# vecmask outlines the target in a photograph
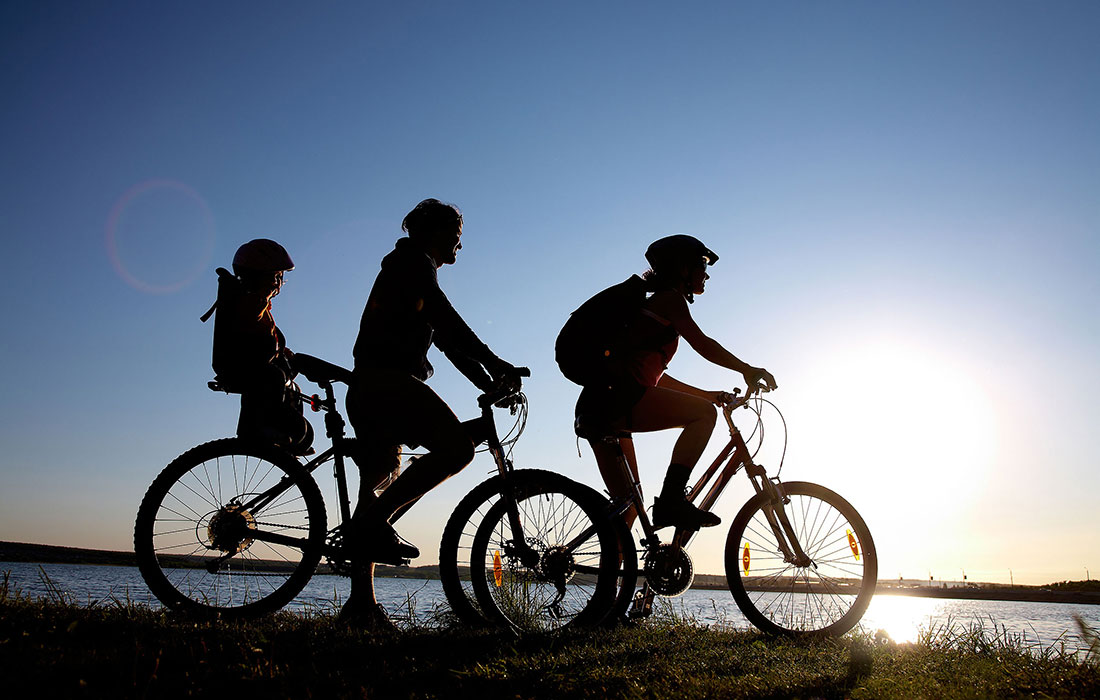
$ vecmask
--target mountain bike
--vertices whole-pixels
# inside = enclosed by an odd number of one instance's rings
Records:
[[[871,533],[857,511],[837,493],[817,484],[769,477],[763,466],[757,465],[741,432],[732,421],[733,410],[744,407],[756,413],[756,425],[749,441],[758,434],[763,443],[762,405],[775,405],[762,398],[739,397],[739,389],[721,407],[731,438],[686,496],[702,510],[710,511],[736,473],[743,469],[756,493],[735,516],[726,539],[724,556],[728,586],[740,610],[752,624],[765,632],[798,636],[840,636],[857,624],[873,596],[877,580],[877,555]],[[634,509],[641,532],[642,588],[634,591],[638,573],[633,534],[628,533],[622,543],[622,563],[614,569],[600,572],[600,578],[619,579],[619,592],[607,618],[612,621],[649,616],[656,596],[673,597],[686,592],[694,578],[694,565],[686,549],[696,530],[676,528],[668,542],[662,542],[646,512],[639,482],[635,479],[619,443],[629,432],[598,431],[579,436],[606,443],[614,452],[632,487],[629,494],[612,502],[608,511],[617,519]]]

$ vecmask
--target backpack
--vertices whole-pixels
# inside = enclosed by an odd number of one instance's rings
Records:
[[[214,320],[213,342],[212,351],[212,366],[219,381],[224,383],[228,380],[236,363],[231,341],[228,337],[231,331],[223,324],[219,325],[220,314]],[[241,282],[234,275],[224,268],[218,267],[216,271],[218,278],[218,290],[216,300],[207,312],[200,317],[201,321],[205,323],[220,305],[224,308],[229,308],[233,302],[233,298],[242,293]]]
[[[572,313],[558,335],[555,344],[555,358],[563,375],[571,381],[582,386],[608,384],[625,373],[625,341],[627,329],[640,312],[646,297],[645,282],[635,274],[625,281],[603,290],[588,300]]]

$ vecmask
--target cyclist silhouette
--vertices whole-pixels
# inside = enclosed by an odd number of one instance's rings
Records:
[[[681,337],[702,357],[715,364],[741,373],[751,393],[762,381],[771,389],[776,388],[775,379],[766,369],[751,367],[701,331],[688,310],[696,295],[704,292],[708,266],[714,264],[719,257],[695,237],[679,234],[659,239],[650,245],[645,255],[651,267],[642,277],[648,296],[636,314],[628,318],[623,332],[621,362],[610,381],[585,384],[576,405],[577,433],[590,439],[602,476],[614,500],[630,493],[630,484],[618,464],[613,449],[594,437],[616,432],[649,432],[681,427],[660,495],[655,500],[652,512],[655,527],[677,526],[690,529],[718,525],[721,519],[712,513],[698,509],[684,497],[689,475],[708,443],[716,421],[715,405],[723,403],[724,392],[703,390],[674,379],[664,371],[676,351]],[[632,440],[626,436],[619,440],[636,480],[638,469]],[[635,514],[627,513],[628,524]]]
[[[438,285],[437,269],[454,262],[461,247],[463,217],[456,206],[427,198],[406,215],[401,227],[409,236],[398,240],[392,252],[386,255],[366,303],[353,353],[355,381],[347,396],[347,414],[361,445],[361,458],[379,472],[398,468],[402,445],[422,445],[429,453],[415,460],[376,499],[372,489],[360,487],[360,499],[352,520],[352,546],[361,563],[352,576],[352,592],[340,616],[353,624],[385,625],[385,615],[374,599],[373,562],[396,563],[419,556],[418,548],[402,540],[390,524],[418,499],[472,462],[475,442],[447,404],[425,382],[434,372],[426,354],[433,343],[482,392],[518,380],[516,368],[495,355],[464,322]]]
[[[224,388],[241,394],[241,406],[237,431],[239,436],[285,447],[295,454],[307,454],[314,438],[312,427],[304,417],[293,380],[297,373],[293,368],[294,353],[286,346],[285,338],[276,325],[272,313],[272,300],[282,289],[284,272],[294,270],[294,263],[285,249],[277,242],[267,239],[255,239],[240,246],[233,258],[233,276],[221,268],[214,334],[212,365],[218,381]]]

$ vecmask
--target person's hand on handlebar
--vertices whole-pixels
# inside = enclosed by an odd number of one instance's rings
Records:
[[[771,391],[777,388],[776,382],[772,374],[763,368],[750,367],[742,371],[747,387],[747,392],[746,396],[750,396],[760,391]]]
[[[501,360],[499,364],[491,369],[493,378],[493,385],[489,393],[504,393],[509,394],[518,392],[521,388],[522,384],[521,378],[530,376],[530,370],[526,368],[517,367]]]
[[[732,393],[724,391],[713,392],[713,397],[709,400],[717,406],[722,407],[728,406],[738,399],[737,393]]]

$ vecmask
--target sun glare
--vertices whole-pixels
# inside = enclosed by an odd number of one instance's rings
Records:
[[[821,381],[824,393],[843,386],[850,387],[834,397],[828,415],[815,427],[835,443],[836,435],[844,435],[840,455],[846,472],[860,474],[859,484],[869,490],[866,503],[881,504],[888,501],[892,521],[905,524],[932,514],[942,517],[964,511],[979,494],[993,460],[996,428],[994,407],[978,382],[958,361],[921,343],[893,339],[849,343],[842,354],[823,359],[814,381]]]

